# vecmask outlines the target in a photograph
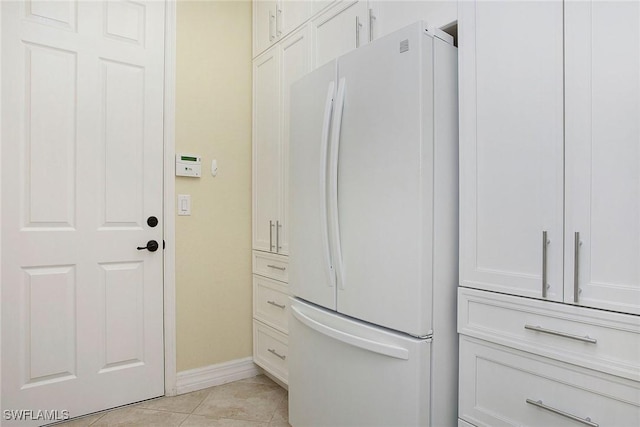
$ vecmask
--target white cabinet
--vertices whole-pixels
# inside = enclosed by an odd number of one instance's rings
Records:
[[[457,0],[412,1],[401,0],[391,1],[386,1],[374,0],[369,2],[369,41],[373,40],[390,33],[418,20],[423,20],[431,27],[439,28],[454,23],[457,19]]]
[[[308,27],[303,27],[258,57],[254,61],[253,144],[253,249],[282,254],[288,254],[287,212],[288,208],[287,198],[288,192],[288,166],[289,88],[292,83],[310,70],[310,44]]]
[[[563,6],[561,2],[479,2],[459,2],[459,35],[461,220],[460,269],[461,285],[523,296],[539,297],[543,295],[543,277],[546,273],[546,299],[558,300],[563,299],[563,57]],[[547,234],[547,242],[543,242],[543,232]]]
[[[460,30],[461,250],[461,284],[465,286],[640,315],[640,124],[640,5],[636,2],[551,2],[464,2],[460,4]]]
[[[277,41],[284,37],[307,20],[311,16],[312,6],[311,2],[303,0],[258,0],[253,2],[253,56],[255,57]]]
[[[276,253],[277,246],[275,233],[277,229],[276,222],[278,217],[280,174],[281,165],[280,156],[280,111],[279,68],[279,52],[277,48],[273,48],[254,60],[253,69],[254,88],[253,111],[253,249]]]
[[[565,227],[565,301],[616,311],[640,314],[640,14],[640,2],[591,2],[565,2],[565,103],[566,200]]]
[[[344,0],[331,7],[322,14],[312,20],[314,47],[314,58],[313,63],[315,69],[345,53],[367,43],[369,39],[369,10],[366,0]]]

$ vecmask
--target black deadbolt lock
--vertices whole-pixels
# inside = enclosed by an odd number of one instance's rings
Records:
[[[147,220],[147,222],[148,226],[153,228],[153,227],[157,226],[158,222],[158,219],[154,216],[150,216]]]

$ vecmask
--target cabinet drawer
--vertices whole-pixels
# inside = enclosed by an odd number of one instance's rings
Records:
[[[570,426],[585,425],[595,427],[640,425],[640,384],[633,381],[577,367],[472,338],[460,336],[460,393],[459,410],[460,418],[479,427],[486,426]]]
[[[253,251],[253,273],[266,277],[285,282],[288,282],[288,261],[287,257],[263,252]]]
[[[253,279],[253,314],[256,319],[284,333],[288,333],[289,296],[287,294],[287,287],[284,283],[265,278],[254,274]]]
[[[640,317],[523,298],[481,291],[459,288],[458,329],[459,334],[471,336],[570,363],[631,379],[640,382]]]
[[[288,337],[272,328],[261,323],[261,322],[254,320],[253,324],[254,356],[254,362],[281,381],[285,384],[288,384]]]

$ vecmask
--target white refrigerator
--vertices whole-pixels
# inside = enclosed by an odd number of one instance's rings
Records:
[[[291,85],[290,171],[290,279],[292,295],[289,350],[289,416],[292,426],[389,426],[412,425],[452,426],[457,423],[457,360],[456,299],[458,244],[457,51],[450,36],[419,22],[355,50],[323,66]]]

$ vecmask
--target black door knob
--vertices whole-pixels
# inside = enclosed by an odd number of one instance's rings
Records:
[[[151,241],[148,241],[146,246],[144,247],[137,247],[137,250],[142,250],[146,249],[151,252],[155,252],[159,247],[159,246],[158,242],[154,240],[149,240]]]
[[[147,223],[149,227],[154,227],[158,225],[158,220],[155,216],[151,216],[147,218]]]

